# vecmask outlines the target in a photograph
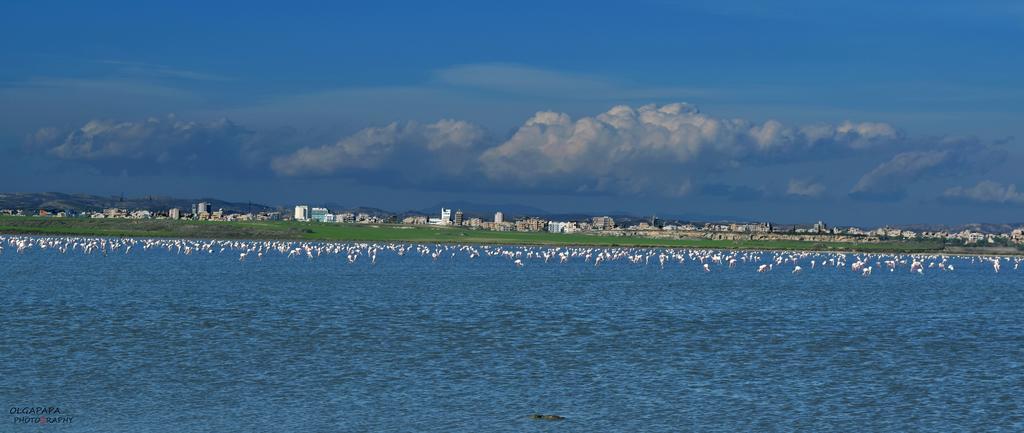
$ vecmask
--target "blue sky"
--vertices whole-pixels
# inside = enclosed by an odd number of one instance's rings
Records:
[[[1024,151],[1018,137],[1024,136],[1024,4],[1007,1],[861,1],[539,2],[320,2],[281,4],[250,2],[85,3],[11,1],[0,5],[0,156],[9,163],[0,175],[4,191],[60,191],[104,194],[204,196],[282,204],[327,202],[414,210],[445,200],[527,204],[555,211],[626,211],[638,214],[726,215],[783,222],[831,221],[839,224],[1024,222]]]

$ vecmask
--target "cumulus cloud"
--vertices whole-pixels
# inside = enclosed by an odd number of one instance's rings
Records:
[[[788,195],[802,197],[818,197],[825,191],[825,187],[823,184],[810,180],[790,179],[786,193]]]
[[[1024,193],[1018,192],[1015,184],[1003,185],[996,182],[984,180],[971,187],[958,186],[949,188],[944,191],[943,198],[950,200],[961,200],[980,203],[999,204],[1024,204]]]
[[[632,194],[672,197],[690,195],[715,196],[732,200],[758,200],[784,185],[786,196],[815,198],[836,187],[795,174],[794,169],[812,164],[817,168],[841,170],[829,178],[847,176],[851,183],[859,177],[849,195],[869,199],[901,198],[906,194],[907,186],[930,176],[969,173],[999,161],[1000,147],[971,139],[908,139],[891,124],[847,121],[834,124],[787,125],[775,120],[761,122],[709,116],[688,103],[615,107],[597,115],[574,118],[570,114],[551,111],[536,112],[506,137],[493,137],[477,124],[448,118],[433,123],[397,122],[363,129],[345,136],[315,137],[292,130],[254,131],[225,120],[187,121],[171,116],[135,121],[94,120],[72,129],[42,128],[27,136],[28,151],[55,159],[90,165],[108,173],[200,173],[229,175],[271,173],[284,178],[347,178],[363,184],[500,191],[569,193]],[[868,158],[881,159],[868,173],[849,171]]]
[[[940,151],[916,151],[899,153],[862,176],[850,192],[852,196],[864,198],[893,199],[902,197],[906,190],[906,184],[916,179],[924,174],[941,166],[949,161],[951,152],[947,150]]]
[[[483,128],[467,122],[452,120],[443,120],[430,124],[421,124],[416,122],[392,123],[383,127],[366,128],[333,144],[316,147],[304,147],[290,154],[273,158],[270,165],[276,173],[285,176],[326,176],[354,170],[360,172],[375,170],[395,171],[412,170],[410,175],[437,174],[457,176],[463,173],[479,152],[477,148],[486,136]]]
[[[697,166],[734,167],[744,162],[757,163],[798,158],[820,152],[842,152],[879,146],[900,139],[900,133],[890,125],[878,123],[850,123],[791,127],[774,120],[758,123],[740,119],[724,119],[705,115],[692,105],[679,103],[661,106],[649,105],[639,107],[617,106],[597,116],[573,119],[566,113],[539,112],[529,119],[505,142],[484,152],[479,158],[486,175],[491,179],[531,186],[553,181],[576,183],[587,189],[634,192],[641,190],[675,190]]]
[[[850,195],[855,198],[870,200],[894,200],[902,198],[906,195],[908,186],[922,179],[942,175],[951,176],[974,172],[995,164],[1005,155],[1005,150],[986,144],[974,139],[944,138],[933,144],[927,141],[922,147],[927,146],[931,149],[900,152],[862,176],[850,191]]]
[[[161,118],[150,118],[143,121],[130,121],[92,120],[80,127],[69,130],[61,130],[57,128],[43,128],[28,137],[28,149],[32,152],[39,152],[60,160],[85,162],[105,170],[138,172],[168,169],[175,171],[206,170],[221,170],[243,166],[252,167],[259,164],[263,135],[245,129],[225,119],[206,122],[184,121],[171,115]]]

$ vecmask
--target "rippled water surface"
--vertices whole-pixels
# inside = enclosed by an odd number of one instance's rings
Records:
[[[19,254],[9,247],[0,254],[0,396],[5,416],[0,431],[174,432],[495,431],[1024,431],[1024,270],[1014,270],[1008,260],[998,275],[989,264],[956,257],[954,273],[928,268],[923,273],[875,271],[872,276],[820,266],[792,275],[792,264],[759,274],[750,262],[704,272],[698,262],[659,264],[617,260],[599,265],[575,257],[564,264],[525,257],[521,269],[506,257],[483,257],[381,253],[374,265],[365,255],[351,265],[345,257],[287,258],[282,253],[240,261],[238,252],[187,255],[158,250],[105,254],[32,249]],[[16,425],[7,410],[25,406],[57,406],[76,417],[71,425]],[[562,415],[563,421],[530,420],[533,413]]]

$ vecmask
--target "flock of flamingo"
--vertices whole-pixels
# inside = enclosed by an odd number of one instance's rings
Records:
[[[615,262],[656,267],[661,270],[671,266],[684,267],[689,263],[705,273],[725,269],[749,268],[759,273],[784,272],[799,274],[809,270],[826,269],[848,270],[866,277],[876,272],[895,272],[900,271],[923,274],[927,271],[952,272],[962,265],[988,267],[997,274],[1005,268],[1019,271],[1024,256],[952,256],[932,254],[883,254],[861,253],[721,250],[606,247],[486,245],[446,244],[302,242],[294,241],[268,241],[123,238],[101,238],[66,236],[0,236],[0,256],[6,251],[22,254],[33,251],[52,251],[62,254],[106,255],[117,254],[132,254],[142,251],[159,251],[182,256],[226,254],[237,255],[239,262],[258,260],[271,256],[311,260],[335,257],[352,264],[362,261],[375,265],[379,257],[417,255],[435,260],[463,258],[471,260],[481,257],[505,259],[511,266],[522,268],[531,263],[557,263],[580,262],[596,267]]]

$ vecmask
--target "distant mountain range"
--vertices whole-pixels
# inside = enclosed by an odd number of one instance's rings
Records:
[[[190,211],[193,204],[199,202],[209,202],[214,210],[221,209],[232,212],[260,212],[277,210],[273,207],[256,203],[230,202],[212,198],[185,199],[161,196],[134,197],[102,196],[83,194],[72,194],[52,192],[43,193],[0,193],[0,209],[49,210],[99,211],[106,208],[146,209],[153,211],[165,211],[171,208],[178,208],[186,212]]]

